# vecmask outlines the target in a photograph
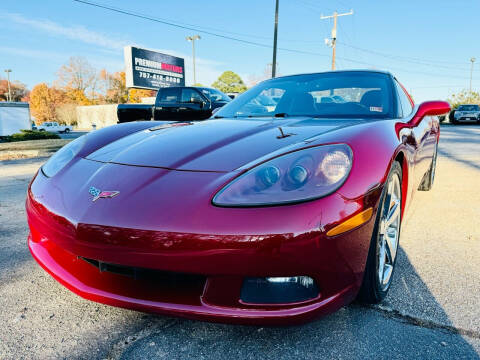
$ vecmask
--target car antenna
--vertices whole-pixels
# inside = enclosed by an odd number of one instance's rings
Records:
[[[277,136],[278,140],[279,139],[285,138],[291,136],[296,134],[290,133],[285,134],[282,128],[282,127],[279,126],[278,128],[281,134],[282,135]]]

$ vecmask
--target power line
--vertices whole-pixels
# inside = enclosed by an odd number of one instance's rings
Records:
[[[271,45],[261,43],[242,39],[209,31],[203,30],[193,25],[183,25],[173,22],[158,18],[156,18],[143,14],[133,12],[128,10],[112,7],[86,0],[73,0],[73,1],[95,7],[129,16],[137,17],[142,19],[159,23],[170,26],[201,33],[224,39],[246,44],[249,45],[272,49]],[[329,55],[303,50],[280,47],[278,47],[278,50],[299,54],[323,57],[329,57]],[[428,73],[397,68],[388,67],[393,70],[397,70],[408,73],[414,73],[436,77],[449,77],[459,79],[463,77],[451,76],[440,74]],[[337,57],[338,59],[349,62],[364,65],[375,68],[379,68],[379,67],[371,63],[343,57]],[[470,78],[462,78],[466,80]]]
[[[197,32],[209,35],[216,37],[234,41],[250,45],[272,49],[271,45],[256,42],[242,39],[209,31],[203,30],[198,27],[194,27],[193,25],[183,25],[169,21],[134,12],[127,10],[112,7],[100,4],[85,0],[73,0],[73,1],[91,6],[96,7],[115,12],[122,14],[139,18],[159,23],[166,25],[183,29]],[[328,55],[295,49],[286,48],[278,47],[278,50],[302,54],[328,57]]]
[[[396,55],[384,53],[372,50],[359,47],[342,42],[337,42],[344,46],[348,47],[364,52],[400,61],[414,63],[420,65],[432,66],[435,67],[448,69],[461,70],[467,71],[470,69],[464,68],[460,68],[457,66],[452,66],[432,64],[432,63],[437,62],[447,63],[454,64],[461,64],[465,65],[467,63],[455,62],[450,62],[434,60],[429,60],[414,58],[404,57]]]

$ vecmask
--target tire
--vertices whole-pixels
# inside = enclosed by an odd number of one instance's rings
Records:
[[[451,111],[448,115],[449,119],[449,121],[450,123],[454,125],[458,124],[458,123],[455,118],[454,115],[456,110]]]
[[[64,133],[69,133],[70,131],[70,129],[66,128],[64,131]]]
[[[423,191],[430,191],[433,186],[434,181],[435,177],[436,166],[438,147],[438,141],[435,146],[434,152],[429,170],[424,176],[421,183],[420,184],[418,190]]]
[[[45,131],[45,129],[41,129],[38,131]]]
[[[380,199],[379,206],[377,211],[376,220],[371,240],[364,275],[363,282],[356,300],[366,304],[375,304],[381,302],[387,294],[392,281],[397,258],[401,224],[402,192],[402,168],[396,160],[392,165]],[[393,220],[392,224],[387,225],[386,220]],[[387,229],[390,233],[387,237]]]

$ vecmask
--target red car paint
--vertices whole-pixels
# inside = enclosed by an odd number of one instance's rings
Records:
[[[407,118],[394,120],[309,122],[306,118],[230,120],[211,120],[186,126],[162,126],[163,133],[145,130],[159,124],[150,122],[129,123],[100,130],[88,135],[83,150],[53,178],[47,178],[40,170],[29,187],[26,205],[30,234],[28,241],[30,251],[41,266],[66,287],[85,298],[107,304],[144,311],[217,321],[244,323],[280,324],[304,321],[336,310],[354,300],[361,285],[381,192],[392,162],[399,159],[403,169],[403,214],[410,205],[412,197],[428,168],[438,139],[439,125],[434,115],[449,104],[435,102],[423,104]],[[294,150],[331,143],[346,143],[353,149],[353,165],[348,179],[336,192],[321,199],[292,205],[251,208],[223,208],[212,205],[212,197],[227,183],[262,160],[266,153],[270,157]],[[321,289],[318,297],[306,302],[274,305],[246,304],[239,300],[244,277],[301,276],[311,276]],[[107,263],[181,273],[202,275],[200,279],[182,287],[131,278],[99,270],[79,257],[98,260]],[[372,218],[360,227],[334,237],[327,237],[327,231],[371,206],[375,210]],[[118,196],[93,202],[89,186],[121,192]],[[293,134],[285,138],[277,136],[280,123],[284,132]]]

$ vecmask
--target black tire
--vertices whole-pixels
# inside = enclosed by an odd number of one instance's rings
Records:
[[[454,115],[456,110],[452,110],[448,115],[449,118],[449,122],[454,125],[458,124],[458,123],[455,119]]]
[[[402,205],[401,187],[402,181],[402,168],[396,160],[392,165],[379,202],[374,229],[372,235],[362,285],[357,298],[357,302],[368,304],[375,304],[381,302],[387,294],[393,278],[399,245],[401,225],[401,214],[399,218],[397,245],[393,262],[393,268],[387,284],[382,286],[378,277],[378,253],[379,245],[381,241],[379,230],[381,220],[389,209],[386,209],[386,202],[391,200],[387,197],[387,188],[389,183],[394,176],[398,176],[400,183],[400,195],[399,204],[400,210]]]
[[[64,133],[69,133],[70,131],[70,129],[66,128],[64,131]]]
[[[45,131],[45,129],[41,129],[38,131]]]
[[[435,177],[436,167],[437,154],[438,150],[438,141],[435,145],[434,153],[432,159],[432,161],[430,167],[428,171],[424,176],[421,183],[420,184],[418,190],[423,191],[430,191],[433,186],[434,181]]]

